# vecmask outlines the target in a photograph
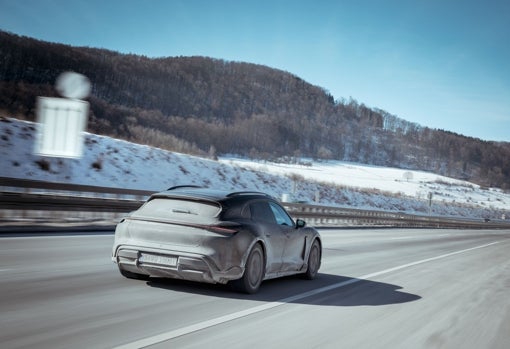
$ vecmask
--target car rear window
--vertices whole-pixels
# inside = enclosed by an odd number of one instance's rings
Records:
[[[146,203],[132,215],[134,217],[169,220],[182,222],[207,223],[214,221],[221,209],[220,205],[215,203],[198,201],[192,201],[179,199],[161,198],[154,198]]]

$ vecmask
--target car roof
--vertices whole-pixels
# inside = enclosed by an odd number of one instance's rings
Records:
[[[178,186],[169,188],[168,190],[153,194],[150,198],[159,197],[163,197],[184,198],[204,200],[217,202],[234,201],[238,201],[235,199],[248,200],[246,199],[262,198],[275,200],[271,196],[265,193],[256,191],[230,191],[207,188],[189,185],[184,186]]]

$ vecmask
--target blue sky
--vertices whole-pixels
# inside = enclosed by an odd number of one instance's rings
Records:
[[[43,40],[81,46],[104,48],[120,52],[156,57],[196,55],[261,64],[287,71],[327,90],[337,99],[351,97],[370,107],[379,108],[412,122],[487,140],[510,141],[510,0],[473,0],[351,0],[323,1],[275,0],[269,1],[213,0],[0,0],[0,29]]]

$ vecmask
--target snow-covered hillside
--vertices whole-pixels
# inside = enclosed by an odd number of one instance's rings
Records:
[[[510,217],[510,195],[498,189],[481,188],[477,185],[429,173],[390,168],[383,168],[336,161],[320,162],[306,160],[294,165],[251,161],[232,157],[216,161],[170,152],[155,148],[91,134],[86,134],[84,156],[79,159],[52,158],[33,155],[36,128],[34,123],[5,118],[0,120],[0,177],[24,178],[58,182],[159,191],[178,184],[194,184],[230,190],[254,190],[263,191],[280,198],[287,197],[296,201],[355,208],[386,210],[423,214],[429,214],[428,195],[432,193],[432,214],[441,215],[499,219],[504,215]]]

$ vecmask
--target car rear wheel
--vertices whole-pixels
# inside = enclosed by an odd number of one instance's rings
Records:
[[[141,280],[147,280],[149,279],[149,275],[139,274],[131,272],[124,270],[119,266],[119,270],[122,276],[123,276],[127,278]]]
[[[321,253],[319,241],[315,240],[312,245],[310,251],[308,259],[308,267],[306,272],[303,277],[309,280],[310,280],[314,279],[317,275],[320,267],[321,261]]]
[[[257,292],[263,279],[264,275],[265,264],[264,260],[264,256],[262,248],[259,244],[256,244],[251,251],[248,258],[245,266],[245,270],[242,278],[234,281],[233,284],[236,289],[240,291],[245,293],[252,294]]]

